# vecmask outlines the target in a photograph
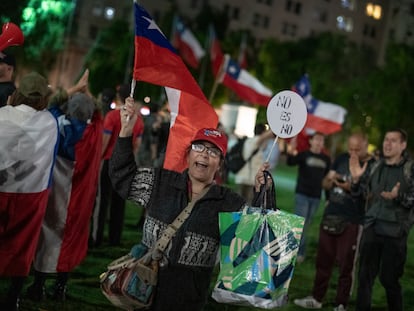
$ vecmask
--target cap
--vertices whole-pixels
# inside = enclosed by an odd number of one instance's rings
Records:
[[[88,96],[83,93],[76,93],[68,99],[67,113],[68,115],[81,121],[86,122],[91,119],[95,109],[94,101]]]
[[[212,128],[203,128],[199,130],[198,131],[192,140],[192,143],[196,141],[207,141],[215,145],[222,152],[223,156],[225,156],[227,149],[227,137],[224,133],[219,130]]]
[[[5,54],[4,52],[0,52],[0,63],[5,63],[9,65],[10,66],[14,67],[16,66],[16,62],[14,56],[10,54]]]
[[[35,96],[39,96],[45,97],[51,93],[47,80],[37,72],[32,72],[22,77],[19,84],[18,90],[22,95],[26,97]]]

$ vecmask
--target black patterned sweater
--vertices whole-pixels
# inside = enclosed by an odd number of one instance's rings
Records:
[[[176,233],[166,250],[165,254],[168,264],[160,269],[157,290],[157,295],[152,310],[201,310],[206,300],[213,270],[217,260],[220,237],[218,219],[219,212],[231,212],[241,210],[245,205],[245,200],[233,191],[225,187],[214,184],[205,195],[197,201],[190,216]],[[163,169],[149,168],[137,168],[133,156],[131,138],[119,138],[110,161],[110,174],[113,185],[121,196],[146,208],[146,216],[141,243],[148,247],[152,246],[157,240],[162,232],[188,204],[188,172],[179,173]]]

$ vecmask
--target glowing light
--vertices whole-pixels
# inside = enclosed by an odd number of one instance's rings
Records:
[[[379,5],[375,5],[371,3],[368,3],[366,6],[366,13],[367,15],[372,17],[377,20],[381,18],[382,14],[382,7]]]
[[[112,109],[115,109],[116,107],[116,103],[114,102],[113,101],[110,105],[111,110]]]
[[[353,22],[351,18],[349,18],[342,16],[337,16],[336,21],[337,19],[337,25],[338,29],[344,30],[348,32],[351,32],[353,29]]]
[[[144,97],[144,102],[148,104],[151,100],[149,96],[145,96],[147,97]]]
[[[150,115],[150,110],[148,106],[145,106],[141,107],[140,111],[141,115],[146,116]]]
[[[114,18],[115,14],[115,9],[111,7],[107,7],[105,10],[105,18],[109,20],[112,20]]]

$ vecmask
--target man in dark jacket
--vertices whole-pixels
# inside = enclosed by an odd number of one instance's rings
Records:
[[[386,292],[387,301],[389,310],[398,311],[403,310],[402,290],[399,280],[403,274],[407,253],[407,239],[412,223],[414,200],[413,166],[405,155],[405,150],[407,146],[407,133],[401,129],[394,129],[386,132],[383,142],[383,158],[367,168],[366,164],[360,166],[357,157],[351,156],[350,161],[350,170],[352,178],[351,190],[354,197],[364,196],[367,201],[363,235],[361,239],[359,277],[356,306],[356,311],[370,310],[373,285],[377,274]]]

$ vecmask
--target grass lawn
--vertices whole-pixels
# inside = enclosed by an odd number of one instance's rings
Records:
[[[131,246],[139,241],[141,235],[137,223],[142,211],[133,204],[128,204],[123,235],[123,242],[122,247],[111,247],[105,246],[95,249],[91,249],[83,263],[72,272],[68,285],[68,300],[63,303],[57,303],[49,300],[39,303],[34,303],[23,298],[21,310],[56,311],[74,310],[79,311],[118,310],[109,303],[101,293],[99,287],[99,276],[105,269],[107,264],[113,260],[128,252]],[[289,303],[285,306],[277,309],[285,311],[302,310],[294,305],[291,300],[309,295],[312,286],[314,275],[314,264],[318,235],[318,225],[323,209],[320,207],[311,227],[308,239],[309,244],[307,258],[303,263],[296,266],[289,290]],[[295,183],[296,168],[290,168],[281,164],[273,173],[277,191],[277,202],[279,208],[289,212],[293,212],[293,194]],[[414,281],[414,260],[413,256],[414,246],[413,233],[409,237],[408,257],[404,276],[401,281],[402,285],[405,305],[405,310],[414,310]],[[374,288],[373,305],[372,311],[387,311],[385,293],[377,280]],[[217,311],[221,310],[234,311],[261,310],[260,309],[232,306],[217,303],[210,299],[205,311]],[[329,290],[325,298],[323,310],[333,310],[333,302],[335,295],[337,274],[333,274]],[[0,299],[4,298],[7,286],[6,280],[0,279]],[[356,297],[354,292],[348,310],[353,310],[353,303]],[[47,282],[48,288],[54,284],[52,279]],[[30,276],[26,283],[26,288],[31,282]],[[213,286],[216,279],[212,279]]]

